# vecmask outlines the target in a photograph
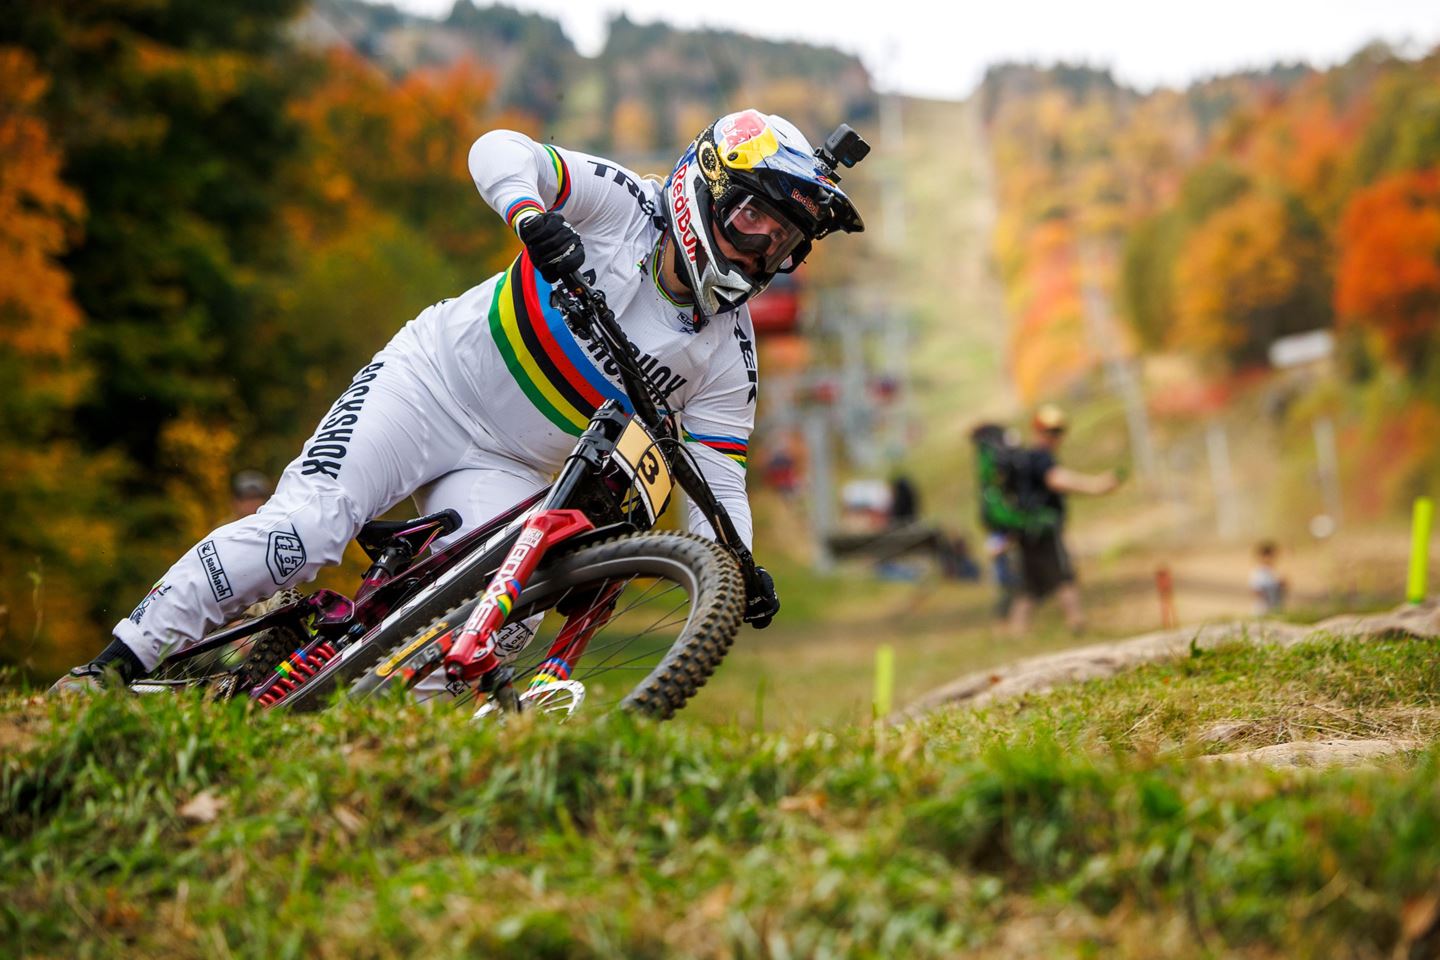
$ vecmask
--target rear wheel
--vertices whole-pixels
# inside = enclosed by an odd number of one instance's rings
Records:
[[[283,623],[266,628],[220,648],[195,655],[183,654],[161,662],[149,676],[132,682],[129,689],[138,693],[166,692],[186,688],[202,688],[211,699],[228,699],[250,690],[268,676],[278,663],[307,640],[297,625]],[[287,588],[245,610],[245,618],[255,618],[304,599],[297,589]]]
[[[715,543],[688,534],[646,533],[622,537],[555,558],[537,571],[520,596],[507,622],[514,624],[544,613],[537,636],[509,660],[518,691],[529,687],[547,663],[558,635],[585,622],[598,624],[562,679],[583,684],[586,710],[623,708],[664,719],[683,707],[719,666],[741,625],[745,593],[742,578],[734,560]],[[396,665],[442,631],[461,626],[479,600],[478,595],[457,606],[432,626],[410,635],[354,684],[352,696],[369,696],[406,683]],[[421,682],[416,691],[449,696],[438,689],[438,668],[429,682]],[[553,663],[544,675],[554,676]]]

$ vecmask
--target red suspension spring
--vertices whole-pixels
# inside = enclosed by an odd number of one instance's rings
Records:
[[[309,680],[337,655],[332,643],[326,641],[308,650],[299,648],[289,657],[276,666],[275,671],[277,675],[257,698],[258,702],[265,707],[271,706]]]

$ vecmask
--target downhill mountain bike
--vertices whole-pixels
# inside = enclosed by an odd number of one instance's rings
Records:
[[[356,538],[372,561],[353,599],[331,590],[278,596],[264,609],[207,636],[130,685],[138,693],[201,686],[218,698],[249,697],[264,709],[314,709],[342,691],[359,698],[399,689],[452,698],[482,714],[531,708],[568,714],[587,700],[665,718],[679,710],[716,669],[745,620],[763,627],[778,608],[773,590],[682,443],[677,418],[632,357],[636,355],[600,292],[574,272],[554,286],[550,300],[579,338],[598,338],[618,367],[627,402],[607,401],[596,410],[552,484],[446,547],[431,551],[433,541],[458,529],[461,517],[449,510],[407,521],[370,521]],[[717,535],[715,540],[652,530],[677,486],[694,501]]]

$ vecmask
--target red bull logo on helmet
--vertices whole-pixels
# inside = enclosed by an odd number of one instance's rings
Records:
[[[688,173],[689,163],[688,159],[681,163],[672,176],[671,195],[672,210],[681,243],[684,248],[687,259],[693,264],[697,263],[698,238],[694,230],[692,210],[685,188],[685,178]]]

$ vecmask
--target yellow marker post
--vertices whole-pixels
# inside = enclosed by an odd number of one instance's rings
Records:
[[[1414,605],[1425,601],[1427,590],[1427,573],[1429,544],[1433,513],[1433,501],[1428,497],[1418,497],[1414,503],[1412,529],[1412,543],[1407,590],[1407,600]]]
[[[894,674],[894,653],[892,645],[886,644],[879,647],[876,652],[875,686],[873,707],[875,719],[883,718],[891,712],[893,700]]]

